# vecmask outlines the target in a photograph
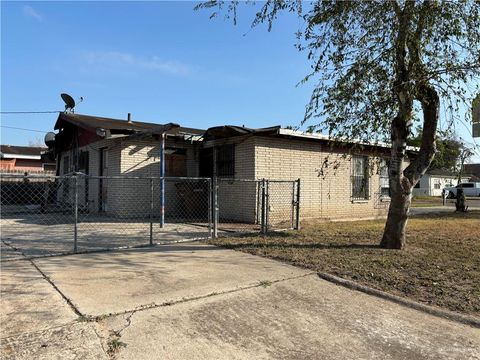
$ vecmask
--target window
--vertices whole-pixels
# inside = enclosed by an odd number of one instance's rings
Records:
[[[353,156],[352,161],[352,198],[354,200],[369,200],[369,193],[368,164],[368,156]]]
[[[232,143],[228,145],[218,146],[216,150],[216,154],[217,176],[220,177],[234,177],[235,163],[235,147]]]
[[[441,187],[441,185],[440,180],[435,180],[434,185],[434,189],[440,189]]]
[[[232,144],[215,147],[216,157],[216,176],[220,177],[233,178],[235,174],[235,145]],[[214,150],[213,146],[208,148],[203,148],[200,150],[199,173],[201,177],[214,177]]]
[[[379,173],[380,177],[380,196],[385,198],[390,197],[389,177],[388,168],[388,164],[386,160],[381,160],[380,165]]]
[[[459,187],[466,188],[473,188],[474,186],[474,184],[472,183],[462,183],[464,184],[460,184],[455,187],[457,188],[461,188]]]

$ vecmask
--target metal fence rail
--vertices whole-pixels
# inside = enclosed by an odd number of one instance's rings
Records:
[[[22,251],[25,256],[39,256],[63,253],[75,253],[127,247],[147,246],[155,244],[202,239],[234,233],[261,232],[278,229],[298,228],[299,190],[299,181],[282,181],[167,177],[163,178],[115,176],[100,177],[81,174],[74,174],[66,176],[23,175],[0,175],[1,201],[1,234],[2,242]]]

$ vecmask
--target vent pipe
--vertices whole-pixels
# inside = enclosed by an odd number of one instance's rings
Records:
[[[132,123],[131,117],[131,113],[128,113],[127,120],[128,123]]]

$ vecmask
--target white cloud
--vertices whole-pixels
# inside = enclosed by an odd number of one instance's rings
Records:
[[[37,11],[32,7],[28,5],[23,5],[22,10],[24,16],[33,18],[39,22],[43,22],[44,21],[44,17]]]
[[[111,51],[107,52],[90,51],[84,53],[84,58],[89,65],[103,65],[119,67],[130,67],[153,70],[178,75],[186,75],[192,71],[191,66],[175,61],[165,61],[156,56],[148,57],[143,57],[137,56],[127,53]]]

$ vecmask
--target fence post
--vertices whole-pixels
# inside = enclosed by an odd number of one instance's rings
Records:
[[[265,198],[266,196],[265,219],[265,233],[267,233],[269,229],[269,204],[270,206],[269,197],[269,181],[267,178],[266,183],[266,193]]]
[[[261,205],[261,231],[264,235],[266,232],[266,186],[265,179],[262,179],[262,186]]]
[[[291,209],[291,228],[294,229],[295,229],[296,224],[295,220],[295,216],[296,200],[295,195],[296,181],[292,181],[292,197],[291,202],[292,206]]]
[[[297,179],[297,185],[296,204],[296,219],[295,230],[300,230],[300,183],[301,183],[300,179],[301,178]]]
[[[213,216],[212,211],[212,202],[213,198],[212,185],[212,180],[209,178],[207,181],[207,191],[208,197],[207,195],[208,201],[208,238],[212,238],[212,220]]]
[[[219,214],[218,193],[218,181],[216,175],[213,179],[213,194],[212,192],[213,200],[213,237],[216,238],[218,237],[218,228]]]
[[[153,179],[150,179],[150,205],[150,213],[149,218],[150,222],[149,227],[150,225],[149,234],[149,243],[151,247],[153,244],[153,221],[154,201],[154,186]]]
[[[78,176],[76,173],[74,176],[75,181],[74,183],[75,187],[74,202],[74,251],[75,254],[77,251],[77,242],[78,230],[77,228],[78,220]]]

